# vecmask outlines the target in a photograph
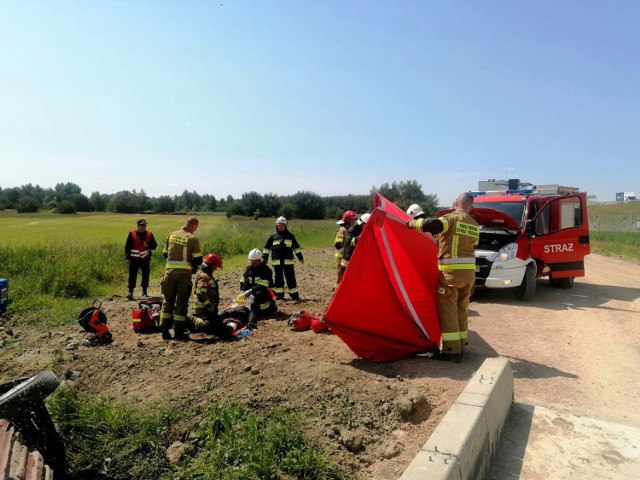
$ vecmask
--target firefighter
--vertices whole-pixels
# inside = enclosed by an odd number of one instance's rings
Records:
[[[275,294],[278,299],[284,299],[285,293],[285,278],[287,285],[289,294],[292,300],[299,300],[299,290],[297,286],[294,265],[294,254],[303,265],[304,261],[300,246],[293,233],[288,230],[288,223],[286,217],[280,216],[276,221],[276,232],[269,237],[263,249],[263,261],[266,265],[270,254],[271,254],[275,276],[274,290]]]
[[[346,268],[342,266],[341,260],[342,260],[344,253],[344,242],[346,233],[356,220],[356,212],[349,210],[344,213],[342,219],[337,222],[339,226],[335,236],[334,245],[336,249],[335,258],[336,258],[337,280],[334,289],[337,289]]]
[[[341,268],[346,269],[351,258],[354,252],[360,237],[370,217],[370,213],[364,213],[356,222],[356,224],[349,228],[345,236],[345,242],[343,258],[341,260]]]
[[[437,236],[439,268],[440,272],[437,308],[441,329],[442,341],[442,350],[435,353],[434,358],[450,361],[460,362],[468,336],[468,307],[475,281],[475,250],[479,236],[479,226],[469,213],[473,205],[472,193],[466,192],[459,195],[454,203],[454,211],[437,218],[413,219],[407,222],[408,226],[422,232],[428,232]]]
[[[417,204],[413,204],[408,208],[406,212],[412,219],[417,220],[422,218],[426,218],[426,215],[423,210],[421,206]]]
[[[218,312],[219,304],[219,292],[218,283],[213,274],[215,270],[223,268],[223,263],[221,258],[215,253],[211,253],[205,256],[199,267],[195,277],[194,300],[194,315],[192,328],[194,332],[205,333],[215,333],[219,330],[220,320]]]
[[[133,294],[139,269],[142,275],[141,284],[143,298],[148,298],[148,293],[147,291],[149,283],[151,254],[157,247],[157,242],[152,232],[147,229],[147,223],[145,219],[139,219],[137,222],[137,229],[129,232],[125,246],[125,258],[129,265],[128,291],[127,300],[134,300]]]
[[[162,339],[172,339],[169,330],[173,324],[175,338],[183,340],[189,339],[186,333],[186,323],[189,298],[192,286],[192,275],[202,262],[202,254],[198,238],[194,235],[199,225],[199,220],[195,217],[189,217],[182,229],[172,232],[165,241],[163,253],[167,260],[161,290],[164,297],[161,316],[162,332]]]
[[[253,297],[253,301],[251,305],[251,309],[257,318],[263,318],[273,314],[277,313],[278,309],[275,300],[275,294],[273,290],[273,274],[271,268],[263,262],[263,256],[261,251],[257,248],[250,251],[248,255],[248,260],[250,264],[244,272],[240,287],[244,294],[248,295],[249,291]]]

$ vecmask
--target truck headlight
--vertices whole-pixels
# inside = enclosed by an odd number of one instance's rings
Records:
[[[510,243],[500,249],[496,258],[496,261],[502,262],[510,260],[516,257],[517,253],[518,247],[516,243]]]

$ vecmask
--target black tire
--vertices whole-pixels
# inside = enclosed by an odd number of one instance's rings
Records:
[[[536,274],[535,270],[532,266],[528,266],[525,271],[521,285],[513,289],[513,293],[515,298],[522,301],[531,301],[534,296],[536,288]]]
[[[9,419],[23,412],[31,410],[33,406],[40,403],[59,386],[59,381],[53,372],[47,370],[40,373],[33,377],[27,379],[16,386],[4,394],[0,396],[0,418]]]
[[[574,281],[574,277],[570,277],[566,278],[562,278],[556,279],[557,285],[558,288],[565,289],[569,289],[573,287]]]
[[[558,288],[558,280],[552,277],[549,277],[549,285],[553,288]]]

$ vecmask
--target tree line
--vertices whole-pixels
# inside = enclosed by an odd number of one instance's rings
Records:
[[[19,187],[0,188],[0,210],[13,209],[20,213],[31,213],[44,210],[62,214],[72,214],[78,212],[155,213],[224,212],[228,215],[252,216],[256,218],[284,216],[288,218],[309,219],[340,218],[345,210],[353,210],[359,213],[372,210],[373,204],[373,193],[377,191],[404,210],[414,203],[420,204],[427,214],[432,215],[438,210],[438,197],[434,194],[425,194],[417,180],[383,183],[378,187],[373,187],[368,195],[352,195],[324,196],[308,191],[299,191],[292,195],[263,194],[253,191],[245,193],[238,199],[231,196],[217,198],[213,195],[184,190],[181,195],[149,197],[144,190],[136,191],[123,190],[112,194],[93,192],[87,197],[76,183],[57,183],[54,188],[44,188],[30,184]]]

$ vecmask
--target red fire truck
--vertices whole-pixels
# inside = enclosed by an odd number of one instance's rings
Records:
[[[528,301],[533,298],[536,288],[536,279],[547,276],[552,287],[571,288],[575,277],[585,276],[584,259],[590,251],[586,193],[578,192],[576,188],[560,187],[553,189],[550,185],[543,189],[509,190],[494,192],[475,192],[474,207],[470,213],[480,225],[479,243],[476,250],[476,287],[495,288],[511,288],[517,299]]]

